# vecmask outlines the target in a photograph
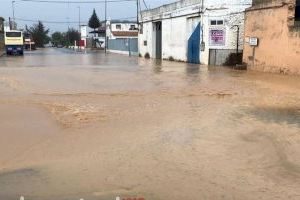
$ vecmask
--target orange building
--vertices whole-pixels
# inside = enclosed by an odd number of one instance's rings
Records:
[[[287,74],[296,74],[300,75],[300,0],[253,0],[253,6],[246,10],[245,17],[245,39],[243,61],[247,64],[249,69],[263,71]]]

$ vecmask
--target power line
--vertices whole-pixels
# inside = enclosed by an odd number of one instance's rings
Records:
[[[17,22],[18,21],[29,22],[34,22],[36,23],[40,21],[41,22],[47,24],[78,24],[78,21],[55,21],[41,20],[27,19],[19,18],[15,18]],[[135,17],[130,17],[120,18],[112,19],[109,21],[113,21],[134,19],[137,17],[133,16]],[[82,21],[84,22],[80,22],[83,23],[87,24],[89,22]]]
[[[143,0],[143,3],[146,9],[148,10],[149,9],[145,1],[146,0]]]
[[[54,21],[36,20],[28,19],[14,18],[18,21],[31,22],[40,22],[38,21],[45,23],[61,24],[69,24],[67,23],[74,24],[78,24],[78,22],[72,21]]]

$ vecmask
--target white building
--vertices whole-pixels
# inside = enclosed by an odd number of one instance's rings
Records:
[[[136,22],[120,21],[108,21],[107,24],[107,35],[108,39],[113,39],[130,38],[138,38],[138,26]]]
[[[107,50],[110,52],[123,54],[134,55],[138,55],[138,26],[136,22],[124,21],[108,21],[107,24]]]
[[[141,24],[139,38],[139,51],[140,55],[153,58],[175,60],[193,63],[212,64],[220,65],[225,63],[231,53],[235,53],[238,42],[240,51],[243,47],[244,17],[244,10],[252,5],[252,0],[181,0],[181,1],[162,6],[157,8],[141,12],[140,19]],[[238,30],[237,25],[239,28],[239,39],[237,43]]]

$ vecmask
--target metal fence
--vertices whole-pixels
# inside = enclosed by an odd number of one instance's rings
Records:
[[[117,51],[128,52],[129,55],[138,55],[138,39],[136,38],[121,38],[119,39],[109,39],[108,42],[108,47],[107,45],[108,50],[113,50]]]
[[[236,49],[210,49],[209,52],[209,65],[221,66],[222,65],[234,65],[242,62],[242,55],[243,51],[239,50],[239,52],[240,53],[236,54]]]

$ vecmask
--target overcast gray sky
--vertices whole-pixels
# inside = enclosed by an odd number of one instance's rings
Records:
[[[79,21],[79,5],[81,9],[81,22],[87,22],[92,12],[93,8],[95,8],[100,20],[104,20],[104,3],[86,4],[57,4],[47,3],[25,2],[15,0],[15,17],[18,19],[33,20],[67,22],[67,21],[74,22]],[[134,17],[136,16],[136,4],[133,0],[132,2],[116,2],[108,4],[108,17],[112,19],[120,19]],[[8,22],[8,18],[12,16],[12,0],[0,0],[0,16],[4,17]],[[158,6],[177,1],[175,0],[145,0],[148,7],[153,8]],[[68,29],[68,24],[60,24],[44,23],[49,28],[51,32],[58,31],[64,31]],[[29,26],[35,22],[29,22],[20,21],[16,20],[20,29],[26,24]],[[70,26],[76,28],[78,27],[78,23],[71,23]],[[95,0],[69,0],[72,1],[97,1]],[[58,1],[68,1],[66,0],[55,0]]]

